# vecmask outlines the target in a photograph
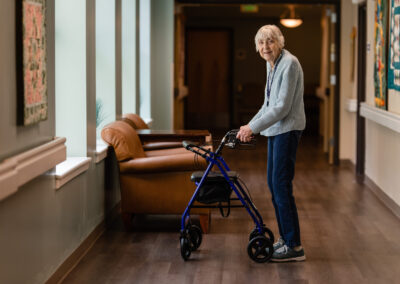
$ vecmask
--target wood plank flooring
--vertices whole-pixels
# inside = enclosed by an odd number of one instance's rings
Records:
[[[294,191],[299,212],[302,240],[307,260],[300,263],[273,263],[257,264],[250,260],[247,254],[248,235],[254,226],[248,214],[242,209],[233,209],[230,218],[222,218],[217,210],[213,211],[210,233],[203,236],[203,242],[198,251],[192,253],[190,260],[185,262],[181,259],[178,240],[179,236],[180,216],[140,216],[135,219],[135,232],[124,232],[121,220],[117,220],[95,244],[88,253],[62,283],[260,283],[400,283],[400,221],[376,197],[368,188],[357,183],[352,169],[344,167],[330,167],[317,141],[303,136],[298,154]],[[276,234],[277,228],[266,180],[266,140],[259,138],[256,150],[247,151],[225,150],[224,156],[231,168],[238,172],[249,188],[254,201],[266,223]]]

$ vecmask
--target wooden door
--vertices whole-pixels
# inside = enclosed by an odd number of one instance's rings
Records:
[[[201,29],[188,29],[186,37],[186,63],[188,94],[186,98],[185,117],[185,129],[223,129],[227,130],[230,126],[230,99],[231,49],[231,33],[229,30]]]

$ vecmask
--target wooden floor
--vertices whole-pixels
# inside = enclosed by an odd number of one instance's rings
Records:
[[[271,263],[257,264],[250,260],[247,254],[248,235],[254,226],[250,218],[243,209],[235,209],[229,218],[222,218],[217,211],[213,211],[210,234],[204,235],[203,242],[198,251],[192,253],[190,261],[184,262],[181,258],[179,248],[179,238],[180,216],[141,216],[136,219],[136,232],[124,232],[121,220],[117,220],[96,243],[63,283],[255,283],[400,283],[400,222],[375,196],[368,188],[356,182],[352,169],[344,167],[331,167],[326,162],[326,158],[315,140],[303,136],[298,154],[294,191],[299,212],[302,242],[305,249],[307,260],[301,263]],[[259,139],[256,150],[248,151],[226,150],[224,156],[232,169],[237,171],[250,189],[254,202],[264,218],[265,223],[276,233],[277,227],[266,181],[266,140]]]

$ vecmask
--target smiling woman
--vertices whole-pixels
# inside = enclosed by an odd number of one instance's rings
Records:
[[[258,112],[247,125],[241,127],[236,137],[245,143],[252,139],[253,134],[260,134],[268,137],[268,166],[267,180],[276,214],[280,237],[279,241],[274,244],[274,252],[271,261],[281,262],[286,261],[300,261],[305,260],[304,250],[301,245],[298,215],[292,188],[292,183],[294,176],[297,147],[302,133],[305,127],[305,115],[303,98],[304,86],[303,71],[298,59],[288,51],[284,49],[284,38],[278,27],[274,25],[265,25],[259,29],[255,37],[256,50],[267,63],[267,78],[264,103]]]
[[[284,38],[278,27],[274,26],[263,26],[257,33],[255,39],[256,49],[260,54],[260,56],[270,63],[273,68],[276,59],[280,54],[284,46]]]

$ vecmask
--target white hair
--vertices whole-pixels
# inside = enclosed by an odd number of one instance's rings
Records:
[[[259,41],[262,40],[272,39],[276,41],[280,49],[283,49],[284,45],[284,37],[281,32],[279,28],[275,25],[263,25],[258,31],[255,37],[255,41],[256,49],[257,53],[259,51],[258,46]]]

